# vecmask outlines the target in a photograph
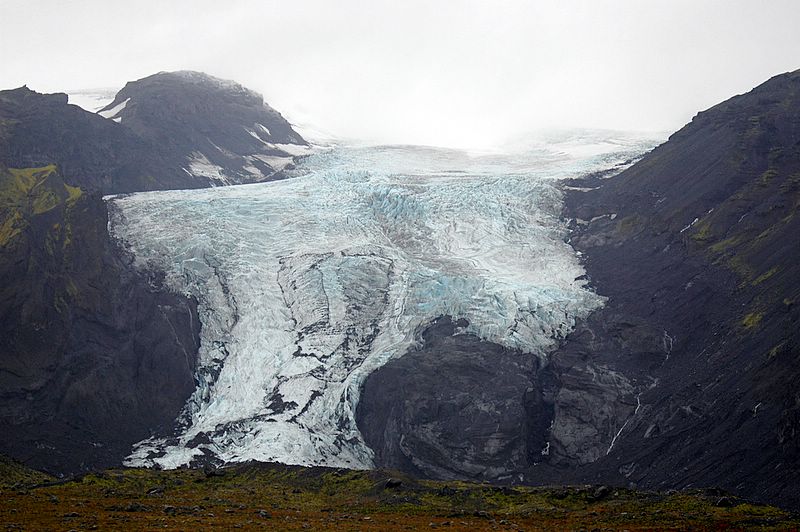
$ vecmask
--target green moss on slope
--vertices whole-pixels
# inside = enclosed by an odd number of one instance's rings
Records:
[[[5,456],[0,455],[0,488],[17,488],[31,486],[53,481],[54,478],[44,473],[28,468],[23,465],[16,462]]]
[[[746,314],[742,321],[742,326],[746,329],[752,329],[757,327],[761,322],[763,318],[763,313],[759,312],[754,312]]]
[[[700,530],[743,529],[778,530],[797,528],[797,520],[789,513],[774,507],[757,505],[710,490],[693,490],[666,494],[600,486],[534,487],[504,487],[456,481],[445,482],[423,481],[385,471],[352,471],[265,464],[243,464],[208,473],[194,469],[164,471],[142,470],[113,470],[87,475],[78,480],[41,487],[0,500],[0,519],[27,529],[106,529],[151,530],[158,528],[199,529],[359,530],[393,531],[444,528],[448,530],[559,530],[598,529],[663,530],[686,529]]]
[[[31,168],[18,168],[0,169],[0,247],[6,247],[28,227],[34,217],[48,213],[58,208],[64,208],[58,218],[66,218],[66,211],[74,207],[83,195],[83,191],[78,187],[69,186],[58,177],[56,166],[51,164],[43,167]],[[56,248],[55,241],[60,241],[63,234],[66,241],[71,233],[69,225],[64,219],[54,223],[46,239],[47,249],[53,252]],[[63,225],[64,231],[60,231]]]

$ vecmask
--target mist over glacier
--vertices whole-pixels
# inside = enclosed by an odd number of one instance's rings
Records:
[[[336,147],[304,158],[292,179],[270,183],[210,189],[135,194],[110,198],[111,230],[132,252],[138,265],[164,270],[169,287],[197,298],[203,327],[196,389],[170,434],[157,435],[136,445],[126,464],[177,468],[199,458],[230,462],[252,460],[365,468],[372,466],[372,453],[361,437],[354,418],[361,385],[369,373],[419,343],[421,329],[444,314],[469,321],[463,332],[546,359],[549,348],[603,301],[579,279],[584,273],[560,215],[562,199],[557,180],[625,165],[655,144],[652,138],[608,132],[574,132],[542,137],[535,145],[514,153],[469,154],[461,151],[413,146]]]

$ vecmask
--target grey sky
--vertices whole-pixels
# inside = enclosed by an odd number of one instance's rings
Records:
[[[161,70],[193,69],[236,80],[264,94],[266,100],[291,120],[312,123],[335,134],[369,140],[487,148],[534,129],[574,126],[647,130],[673,130],[689,120],[694,113],[736,93],[744,92],[775,74],[800,68],[800,0],[703,0],[481,1],[221,1],[0,0],[0,89],[26,85],[43,92],[96,87],[115,87]]]

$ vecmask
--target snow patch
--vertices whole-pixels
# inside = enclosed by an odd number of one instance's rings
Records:
[[[683,233],[695,225],[699,220],[700,219],[696,217],[692,222],[680,230],[680,233]]]
[[[294,158],[290,156],[286,157],[274,156],[270,156],[258,154],[247,158],[249,160],[256,159],[268,165],[272,168],[277,171],[283,170],[285,167],[294,162]]]
[[[127,99],[110,109],[103,111],[97,113],[105,118],[113,118],[117,116],[127,105],[131,98],[127,98]]]
[[[236,158],[238,155],[231,151],[221,147],[215,143],[208,137],[206,137],[206,140],[220,153],[230,158]]]
[[[564,186],[563,188],[564,190],[580,192],[587,192],[595,190],[599,188],[600,187],[584,187],[568,186]]]
[[[246,165],[241,169],[245,172],[251,175],[256,181],[262,179],[266,177],[263,172],[256,167],[251,165]]]
[[[259,141],[263,143],[267,143],[262,139],[260,138],[258,134],[254,131],[247,128],[245,128],[245,131],[254,138]]]
[[[230,184],[231,181],[223,168],[210,162],[205,155],[200,152],[194,151],[190,157],[189,162],[189,174],[195,177],[204,177],[223,184]]]
[[[308,155],[313,152],[313,148],[309,146],[303,145],[292,144],[274,143],[265,143],[268,147],[279,150],[294,156],[299,156]]]
[[[272,136],[270,130],[265,126],[259,123],[257,123],[256,122],[255,127],[259,129],[267,135],[270,136]]]
[[[541,451],[541,455],[544,456],[548,456],[550,453],[550,442],[548,441],[547,440],[546,445]]]
[[[68,100],[69,104],[76,105],[87,111],[94,113],[102,109],[114,101],[117,89],[87,89],[83,90],[68,91]]]

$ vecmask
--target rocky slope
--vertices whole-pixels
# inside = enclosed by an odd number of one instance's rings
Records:
[[[606,306],[579,325],[541,369],[509,368],[496,346],[481,345],[474,340],[452,338],[431,357],[415,351],[375,372],[367,381],[359,410],[359,426],[375,449],[378,462],[423,474],[545,482],[592,480],[652,487],[720,486],[748,496],[798,506],[800,497],[795,480],[800,472],[800,346],[800,284],[800,216],[800,72],[779,75],[750,92],[707,110],[628,170],[613,177],[595,176],[575,182],[567,194],[565,213],[573,222],[572,244],[585,255],[587,272],[596,291],[609,298]],[[473,346],[463,367],[451,362],[466,341]],[[497,422],[494,432],[486,423],[464,423],[483,419],[484,413]],[[497,386],[496,371],[512,375]],[[518,430],[505,430],[509,415]],[[425,343],[435,350],[444,340]],[[514,365],[526,365],[522,356]]]
[[[423,332],[421,347],[389,362],[367,379],[358,408],[358,422],[366,442],[375,453],[375,461],[383,466],[410,472],[423,477],[452,479],[459,478],[496,479],[529,467],[529,457],[545,447],[545,433],[552,417],[552,409],[545,405],[541,388],[535,385],[541,376],[538,357],[505,348],[468,334],[453,335],[456,325],[448,318],[443,318]]]
[[[195,387],[194,370],[200,327],[194,300],[171,293],[160,285],[158,272],[139,272],[107,232],[108,212],[100,195],[135,191],[203,187],[221,183],[215,177],[188,171],[187,153],[204,151],[210,141],[224,147],[227,159],[236,160],[255,153],[256,140],[245,131],[258,123],[270,125],[272,142],[306,144],[281,117],[255,94],[235,84],[195,73],[161,74],[128,85],[118,98],[132,99],[123,124],[68,104],[65,94],[44,95],[22,88],[0,92],[0,272],[4,281],[0,291],[0,430],[4,431],[0,451],[31,465],[62,473],[118,464],[133,444],[174,420]],[[276,169],[264,164],[256,177],[236,177],[224,182],[276,177]],[[236,123],[250,143],[237,137],[226,143],[219,139],[230,135]],[[290,154],[280,151],[284,165]]]
[[[566,212],[577,220],[573,244],[586,255],[587,269],[598,292],[610,297],[608,305],[589,320],[553,358],[560,374],[567,375],[579,360],[588,359],[624,374],[639,396],[639,402],[625,421],[618,417],[617,426],[624,426],[611,453],[592,464],[591,470],[604,477],[620,473],[627,481],[650,487],[716,485],[753,496],[794,505],[800,504],[796,481],[800,468],[800,404],[796,386],[800,375],[800,285],[800,216],[800,71],[777,76],[746,94],[731,99],[704,112],[632,168],[611,179],[595,181],[596,190],[568,194]]]
[[[262,96],[234,82],[216,78],[200,72],[182,71],[178,72],[162,72],[127,84],[99,114],[123,125],[167,154],[188,175],[212,185],[219,185],[260,181],[282,177],[281,171],[291,167],[293,155],[306,153],[307,143],[280,114],[264,102]]]

